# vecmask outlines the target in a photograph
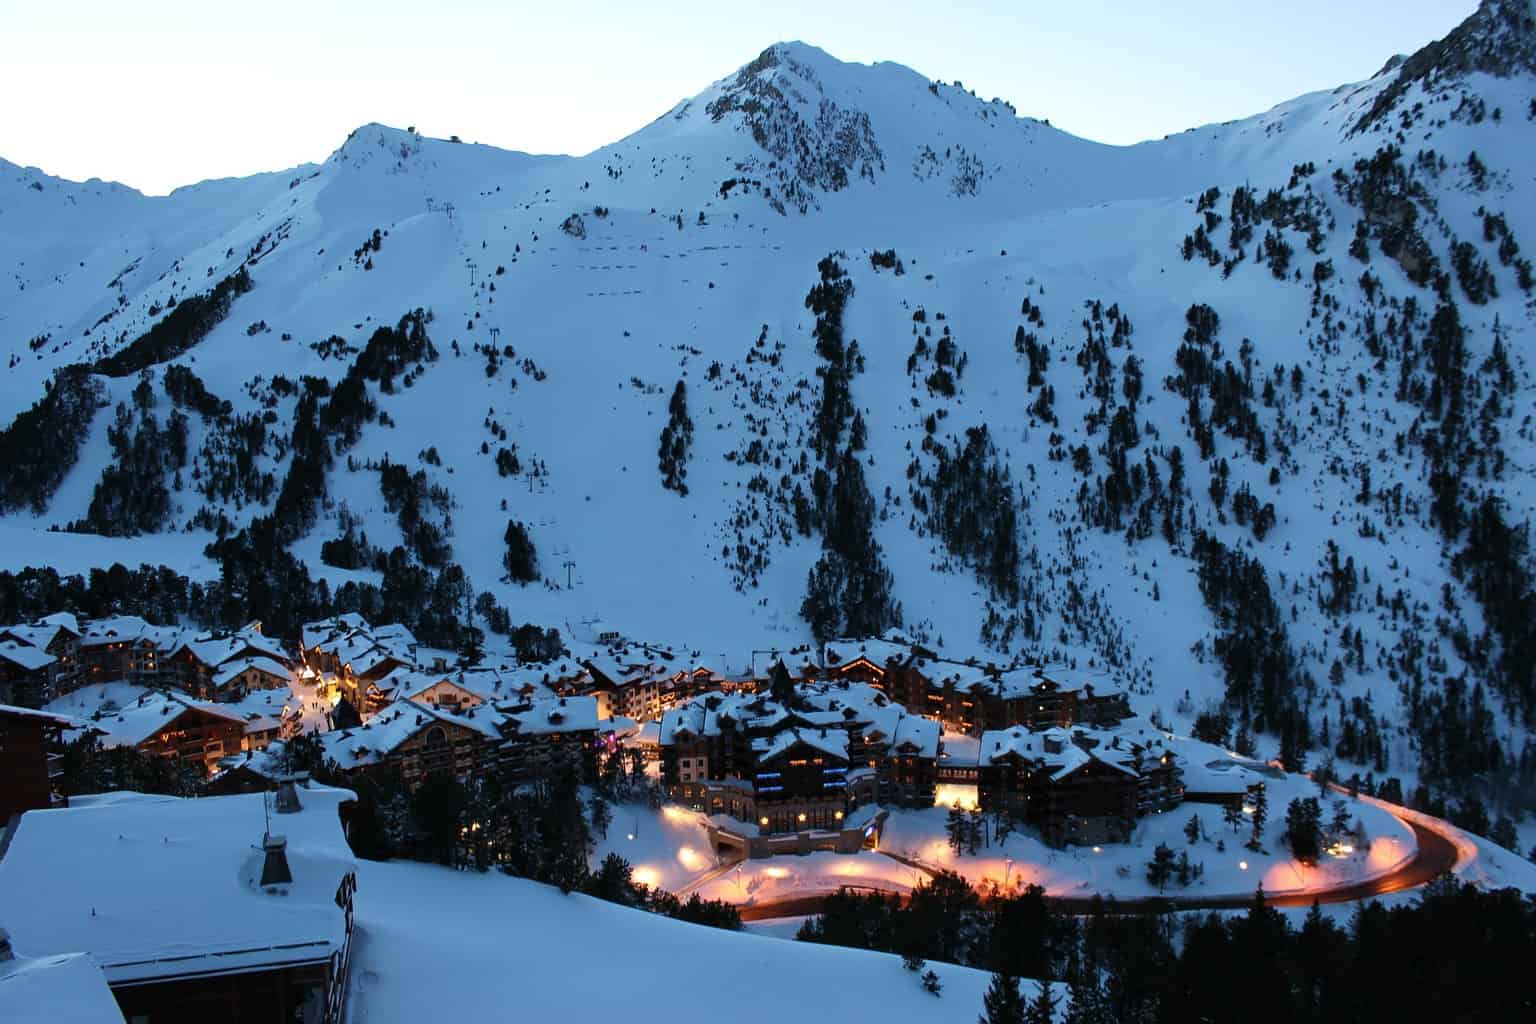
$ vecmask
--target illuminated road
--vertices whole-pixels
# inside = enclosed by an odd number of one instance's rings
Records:
[[[1359,901],[1422,886],[1441,873],[1454,869],[1465,852],[1472,850],[1435,827],[1435,819],[1417,816],[1390,805],[1378,804],[1393,813],[1414,832],[1417,845],[1416,855],[1398,868],[1376,877],[1335,887],[1270,895],[1266,894],[1266,904],[1276,907],[1307,907],[1314,901],[1325,904]],[[1240,909],[1252,903],[1252,892],[1225,896],[1203,897],[1168,896],[1107,901],[1118,913],[1153,913],[1177,910]],[[743,921],[755,921],[817,914],[826,894],[796,896],[739,908]],[[1055,909],[1070,913],[1087,913],[1094,905],[1093,897],[1046,897]],[[849,885],[850,890],[874,891],[865,886]],[[897,857],[915,868],[921,866]]]

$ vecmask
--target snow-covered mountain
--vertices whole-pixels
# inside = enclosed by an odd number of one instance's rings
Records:
[[[1532,505],[1531,270],[1525,245],[1536,247],[1536,32],[1530,0],[1488,0],[1456,33],[1362,82],[1297,98],[1254,117],[1125,148],[1095,144],[896,64],[848,65],[805,43],[781,43],[627,138],[580,158],[507,152],[373,124],[358,129],[321,165],[187,187],[159,199],[103,182],[71,183],[0,161],[0,357],[7,359],[0,418],[0,534],[6,567],[151,562],[207,573],[210,532],[300,510],[279,536],[329,584],[382,579],[373,564],[320,556],[349,526],[383,552],[401,545],[435,569],[449,559],[521,620],[580,630],[584,621],[731,660],[813,639],[801,606],[819,559],[828,631],[890,623],[880,569],[908,634],[995,659],[1062,652],[1107,666],[1170,724],[1245,706],[1265,748],[1303,731],[1376,774],[1468,780],[1536,778],[1533,603],[1522,526]],[[527,524],[543,582],[505,580],[507,520]],[[691,430],[671,407],[681,382]],[[70,524],[115,540],[47,531]]]

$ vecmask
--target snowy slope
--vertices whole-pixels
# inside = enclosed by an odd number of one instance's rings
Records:
[[[742,1022],[777,1022],[798,1014],[831,1020],[872,1013],[887,1021],[972,1021],[978,1013],[989,975],[972,969],[934,963],[943,987],[937,999],[892,955],[721,932],[503,876],[469,874],[421,864],[364,862],[359,869],[359,893],[349,1013],[354,1024],[384,1024],[425,1019],[551,1018],[567,1013],[575,1000],[593,1016],[657,1020],[714,1012]],[[1022,990],[1033,996],[1036,987],[1025,981]]]
[[[1491,266],[1499,297],[1473,305],[1453,283],[1474,370],[1491,352],[1496,317],[1519,384],[1497,426],[1508,463],[1500,479],[1468,481],[1503,497],[1517,522],[1532,508],[1528,298],[1484,234],[1479,209],[1502,213],[1513,236],[1536,247],[1529,164],[1536,131],[1527,113],[1536,80],[1523,64],[1437,75],[1394,64],[1367,81],[1301,97],[1252,118],[1125,148],[1093,144],[895,64],[847,65],[804,43],[780,44],[628,137],[581,158],[526,156],[367,124],[321,165],[188,187],[162,199],[0,164],[0,352],[11,364],[0,393],[0,421],[35,402],[54,367],[119,352],[169,308],[246,265],[255,286],[205,339],[179,358],[238,413],[270,410],[282,436],[295,401],[268,389],[275,377],[341,379],[351,359],[318,345],[333,335],[354,348],[410,310],[428,308],[439,352],[408,388],[372,396],[394,425],[371,424],[329,477],[327,515],[294,549],[331,581],[377,576],[325,568],[317,556],[345,510],[386,550],[401,540],[369,461],[400,461],[450,490],[453,559],[523,620],[567,626],[596,616],[626,634],[728,655],[810,639],[798,611],[821,538],[796,533],[785,495],[811,475],[795,465],[811,429],[819,363],[804,302],[821,258],[835,251],[855,284],[844,329],[866,361],[851,390],[869,435],[863,470],[882,513],[876,528],[909,628],[962,654],[982,650],[987,589],[911,515],[909,473],[933,413],[939,441],[985,423],[1015,487],[1034,635],[1012,635],[1003,654],[1068,649],[1110,664],[1143,711],[1183,724],[1222,697],[1221,668],[1210,655],[1216,632],[1188,556],[1195,527],[1262,563],[1304,669],[1317,683],[1303,699],[1315,730],[1358,696],[1386,726],[1386,772],[1413,778],[1417,756],[1400,693],[1402,644],[1425,640],[1448,593],[1472,636],[1484,623],[1430,517],[1425,458],[1397,441],[1423,413],[1396,393],[1399,367],[1366,351],[1361,324],[1413,295],[1426,319],[1436,299],[1376,248],[1368,266],[1348,253],[1359,211],[1330,178],[1390,142],[1409,160],[1432,147],[1446,166],[1425,175],[1424,237],[1448,270],[1452,240],[1468,240]],[[1094,300],[1130,318],[1130,344],[1106,349],[1114,411],[1128,354],[1143,366],[1133,463],[1153,462],[1167,481],[1169,448],[1182,448],[1188,494],[1177,538],[1085,525],[1078,494],[1108,471],[1098,399],[1077,360]],[[1286,449],[1263,460],[1219,430],[1212,459],[1201,459],[1181,398],[1166,387],[1193,302],[1217,311],[1224,360],[1250,343],[1253,387],[1281,367],[1277,401],[1252,404],[1265,435]],[[1265,222],[1229,273],[1178,250],[1203,217],[1195,198],[1214,185],[1221,215],[1243,185],[1305,200],[1323,226],[1312,252],[1298,227],[1276,229],[1295,251],[1284,280],[1258,260]],[[80,460],[40,516],[16,512],[4,525],[8,565],[108,557],[79,537],[40,532],[82,517],[110,454],[104,433],[136,380],[113,378]],[[165,538],[101,541],[126,563],[165,561],[205,575],[208,567],[184,531],[204,504],[243,524],[271,503],[209,502],[189,487],[177,492]],[[686,381],[695,430],[685,498],[659,485],[657,441],[677,381]],[[522,589],[499,579],[507,517],[530,524],[546,582]],[[1368,580],[1343,614],[1321,612],[1318,599],[1330,539]],[[953,397],[926,386],[932,356],[908,371],[917,330],[931,349],[946,329],[967,362]],[[1207,495],[1221,459],[1231,495],[1246,485],[1277,520],[1262,540]],[[1043,382],[1055,390],[1054,426],[1027,412],[1038,396],[1014,339],[1021,327],[1050,347]],[[1376,490],[1402,485],[1401,515],[1358,503],[1359,466],[1370,466]],[[1440,639],[1428,682],[1486,671]],[[1360,632],[1362,654],[1331,683],[1343,627]],[[1512,715],[1495,714],[1501,748],[1517,755],[1528,735]],[[495,451],[513,445],[529,477],[498,473]],[[1377,585],[1416,614],[1402,619],[1373,604]],[[270,444],[257,461],[280,481],[287,455]],[[1319,306],[1311,275],[1326,260],[1336,271]],[[905,273],[873,267],[870,252],[894,248]],[[190,445],[197,452],[213,427],[192,415]],[[515,356],[486,364],[491,331]],[[1365,269],[1381,281],[1375,306],[1357,280]],[[1480,188],[1465,165],[1474,150],[1488,170]],[[1527,38],[1499,28],[1499,53]],[[1487,7],[1529,17],[1527,0]],[[1210,236],[1227,257],[1225,220]],[[1086,473],[1068,454],[1086,448]]]

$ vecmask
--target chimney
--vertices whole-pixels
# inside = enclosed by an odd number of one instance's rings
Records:
[[[275,811],[280,814],[297,813],[303,809],[298,794],[298,785],[308,783],[309,772],[298,772],[278,777],[278,786],[274,802]]]
[[[7,930],[0,926],[0,963],[8,962],[14,960],[14,955],[9,934]]]
[[[293,879],[286,855],[286,836],[264,833],[263,839],[264,861],[262,873],[259,884],[263,887],[292,883]]]

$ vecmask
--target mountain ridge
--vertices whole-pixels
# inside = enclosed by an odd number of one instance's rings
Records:
[[[65,199],[0,170],[0,219],[27,229],[0,233],[0,350],[7,358],[0,459],[14,494],[40,456],[17,419],[69,363],[101,368],[132,345],[149,356],[149,377],[82,374],[95,384],[53,403],[79,436],[72,463],[5,525],[31,541],[0,568],[73,558],[71,526],[111,538],[124,559],[234,573],[268,537],[370,614],[422,616],[437,585],[572,633],[596,616],[628,635],[718,652],[800,646],[862,617],[883,593],[913,637],[1000,658],[1067,653],[1105,668],[1170,726],[1217,718],[1291,757],[1299,750],[1490,800],[1536,801],[1535,688],[1517,663],[1530,637],[1507,613],[1531,600],[1521,518],[1533,494],[1530,263],[1536,218],[1524,167],[1536,137],[1524,107],[1536,90],[1529,72],[1409,81],[1369,132],[1348,131],[1400,76],[1309,94],[1247,119],[1122,148],[1088,142],[892,64],[848,66],[804,44],[779,44],[631,135],[582,157],[534,156],[364,124],[320,164],[145,201]],[[509,521],[521,522],[540,552],[532,586],[505,578]]]

